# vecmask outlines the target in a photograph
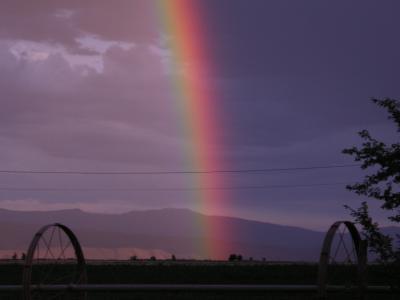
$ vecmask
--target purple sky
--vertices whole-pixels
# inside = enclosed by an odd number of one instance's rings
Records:
[[[169,82],[175,71],[167,68],[169,56],[164,40],[176,38],[160,33],[152,1],[2,0],[0,4],[0,169],[148,171],[157,170],[187,170],[183,150],[188,141],[182,133],[182,123]],[[399,97],[400,42],[398,38],[400,1],[327,1],[201,0],[204,30],[212,58],[209,83],[220,97],[216,105],[222,113],[223,144],[215,145],[216,154],[230,169],[296,167],[353,163],[352,159],[340,153],[343,148],[360,143],[355,132],[365,128],[387,140],[393,139],[395,129],[381,110],[369,102],[370,97]],[[362,199],[345,190],[343,185],[320,187],[231,191],[231,199],[226,199],[226,214],[279,223],[324,229],[334,220],[349,217],[342,204],[357,206]],[[78,207],[89,211],[118,212],[139,209],[170,207],[196,208],[193,191],[113,192],[56,192],[8,191],[0,190],[0,207],[14,209],[50,209]],[[170,187],[185,188],[193,186],[190,175],[116,176],[40,175],[21,175],[0,174],[1,187],[115,188],[122,187],[157,188]],[[226,186],[309,184],[355,182],[364,174],[356,168],[277,173],[226,175]]]

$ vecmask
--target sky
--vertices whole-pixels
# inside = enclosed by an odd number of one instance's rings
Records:
[[[207,65],[201,74],[207,81],[206,91],[212,96],[208,110],[215,114],[215,139],[203,159],[216,161],[226,170],[289,168],[353,164],[352,158],[341,153],[344,148],[361,144],[357,132],[364,128],[385,141],[394,140],[395,129],[384,112],[369,101],[373,97],[399,98],[400,41],[398,37],[400,3],[395,0],[378,1],[256,0],[187,0],[197,6],[196,16],[202,30],[189,33],[207,55],[200,57],[174,57],[182,68],[172,68],[174,55],[170,45],[179,37],[161,25],[159,1],[143,0],[32,1],[2,0],[0,6],[0,170],[47,170],[132,172],[195,171],[186,156],[196,137],[188,136],[184,128],[193,116],[183,116],[170,83],[177,77],[184,81],[188,70]],[[172,207],[324,230],[335,220],[350,218],[343,204],[357,207],[363,198],[346,191],[345,185],[359,181],[365,173],[356,167],[257,173],[226,173],[218,175],[217,187],[229,187],[224,191],[219,211],[214,212],[198,206],[196,196],[199,186],[194,174],[100,175],[48,174],[20,174],[0,173],[0,208],[24,210],[79,208],[87,211],[111,213]],[[385,220],[377,205],[372,205],[375,215],[381,223]],[[55,191],[35,191],[31,188],[66,189]],[[180,26],[186,26],[184,20],[176,20]],[[115,191],[122,188],[139,189],[127,191]]]

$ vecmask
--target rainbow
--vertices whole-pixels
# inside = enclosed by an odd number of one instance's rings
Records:
[[[205,171],[223,169],[222,163],[216,158],[215,148],[218,143],[218,137],[222,127],[218,123],[218,103],[216,95],[212,92],[210,83],[207,75],[213,70],[212,58],[207,48],[207,34],[203,28],[204,19],[202,19],[200,1],[178,0],[157,0],[158,17],[161,21],[161,28],[164,34],[170,37],[168,46],[172,55],[170,68],[175,72],[171,83],[180,112],[184,120],[183,124],[185,136],[191,141],[185,150],[187,162],[191,169]],[[226,191],[209,188],[223,185],[223,175],[216,173],[202,173],[197,176],[195,185],[206,189],[199,190],[195,200],[199,211],[212,215],[223,215],[225,211],[223,206]],[[212,237],[211,241],[200,246],[204,257],[216,259],[226,259],[228,250],[223,240],[227,238],[229,230],[216,223],[211,216],[200,225],[204,233]]]

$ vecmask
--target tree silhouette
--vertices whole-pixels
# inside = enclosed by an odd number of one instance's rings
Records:
[[[400,224],[400,142],[388,145],[372,137],[370,133],[366,129],[358,133],[363,140],[362,147],[353,147],[343,150],[343,153],[354,156],[355,161],[362,163],[360,168],[374,172],[365,176],[362,182],[346,186],[347,189],[361,195],[381,201],[381,208],[391,213],[388,219],[393,222]],[[378,223],[373,221],[370,215],[367,201],[363,201],[361,207],[356,209],[346,206],[350,211],[356,222],[363,226],[363,233],[368,242],[369,247],[371,251],[377,253],[382,261],[387,261],[398,259],[399,250],[395,251],[393,248],[393,238],[384,234],[380,231]],[[387,111],[389,115],[389,119],[394,121],[398,133],[400,133],[400,101],[394,99],[386,98],[384,99],[372,99],[373,102]]]
[[[230,254],[228,258],[228,261],[242,261],[243,257],[242,259],[242,255],[238,254]]]
[[[229,261],[236,261],[237,259],[237,258],[236,254],[230,254],[228,260]]]

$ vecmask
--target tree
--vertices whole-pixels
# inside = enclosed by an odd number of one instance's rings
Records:
[[[346,187],[349,190],[361,195],[381,201],[381,208],[391,213],[388,219],[395,223],[400,223],[400,142],[388,145],[381,141],[372,137],[370,133],[366,130],[362,130],[359,134],[363,141],[362,146],[344,149],[343,153],[354,156],[355,161],[362,163],[361,168],[365,170],[372,170],[371,174],[365,175],[363,181]],[[359,209],[354,209],[346,206],[350,211],[356,222],[360,224],[363,228],[363,233],[368,242],[370,250],[378,254],[381,260],[385,262],[398,259],[399,249],[393,249],[393,238],[384,234],[380,231],[378,223],[373,221],[370,215],[367,201],[364,201]],[[394,99],[387,98],[383,99],[371,99],[374,103],[383,108],[388,112],[390,120],[393,120],[397,128],[397,133],[400,133],[400,101]]]
[[[229,261],[236,261],[237,259],[237,255],[235,254],[230,254],[228,260]]]
[[[243,258],[242,255],[238,254],[230,254],[228,258],[228,261],[242,261]]]

